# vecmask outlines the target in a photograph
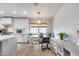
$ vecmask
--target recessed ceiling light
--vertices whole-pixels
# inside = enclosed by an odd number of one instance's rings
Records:
[[[4,14],[4,12],[2,11],[0,11],[0,14]]]
[[[26,11],[23,11],[23,14],[26,14]]]
[[[13,11],[13,14],[16,14],[16,11]]]

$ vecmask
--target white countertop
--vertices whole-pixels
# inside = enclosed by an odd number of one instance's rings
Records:
[[[29,37],[40,37],[37,35],[32,35]]]
[[[34,38],[33,37],[35,38],[36,36],[38,39],[39,35],[32,35],[30,37]],[[45,34],[44,37],[47,37]]]
[[[12,37],[16,37],[13,35],[0,35],[0,41],[2,41]]]
[[[69,41],[65,41],[64,44],[64,48],[68,50],[69,51],[71,55],[75,56],[79,56],[79,46],[78,46],[74,43]]]

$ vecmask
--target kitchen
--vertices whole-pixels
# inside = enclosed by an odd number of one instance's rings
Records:
[[[27,42],[31,42],[31,40],[30,40],[32,38],[33,39],[33,37],[38,37],[38,34],[34,34],[30,36],[28,35],[35,31],[33,31],[29,33],[29,29],[31,29],[29,28],[29,19],[26,18],[22,18],[20,17],[20,18],[5,18],[4,17],[0,19],[1,23],[0,23],[1,25],[0,25],[1,28],[0,28],[0,31],[1,33],[0,33],[0,37],[1,37],[0,41],[2,39],[2,37],[5,37],[5,39],[7,39],[6,36],[10,37],[10,36],[14,36],[9,39],[13,39],[13,37],[15,38],[15,40],[13,41],[13,44],[15,44],[14,48],[15,47],[14,51],[16,51],[15,49],[17,49],[17,47],[16,47],[18,43],[27,43]],[[5,52],[4,53],[6,53],[6,54],[2,54],[2,55],[12,55],[12,54],[8,54]],[[9,48],[10,46],[5,46]],[[12,44],[10,41],[9,44]],[[2,49],[3,50],[4,48]],[[8,50],[10,51],[9,49]],[[10,49],[13,50],[13,49]],[[31,27],[33,27],[31,26]],[[18,39],[16,40],[16,39]],[[4,44],[3,45],[4,46]],[[46,26],[46,25],[45,26]],[[7,42],[6,42],[7,43]],[[17,43],[17,44],[16,44]],[[6,49],[7,50],[7,49]],[[10,52],[11,53],[11,52]],[[16,53],[16,52],[15,52]],[[14,55],[15,55],[15,54]]]
[[[7,4],[9,3],[4,3],[0,4],[0,56],[26,56],[30,55],[35,56],[33,55],[38,56],[57,56],[62,55],[60,56],[69,55],[67,56],[77,55],[75,56],[79,55],[79,51],[78,53],[79,47],[79,29],[78,31],[79,27],[76,25],[79,25],[79,21],[78,18],[77,20],[78,16],[73,17],[73,16],[73,15],[77,15],[79,8],[79,4],[76,4],[72,3],[74,4],[57,3],[53,4],[55,3],[44,3],[46,4],[42,3],[13,3]],[[62,33],[66,33],[68,37],[64,38],[64,40],[62,40],[61,39],[60,37],[61,36]],[[43,50],[42,45],[46,46],[46,48],[51,48],[44,51]],[[42,44],[43,39],[45,40],[47,39],[46,43],[44,44]],[[72,19],[73,18],[73,23],[72,21],[71,23]],[[60,35],[59,37],[59,34],[57,33],[60,33]],[[70,14],[65,14],[68,13]],[[64,43],[62,42],[63,41],[64,41]],[[72,11],[71,9],[72,7]],[[64,11],[65,9],[65,13]],[[76,18],[76,22],[75,20]],[[49,38],[50,36],[50,40]],[[63,20],[64,19],[66,20]]]
[[[9,55],[16,55],[17,46],[20,44],[25,43],[31,42],[32,44],[31,40],[33,40],[30,38],[36,37],[40,37],[38,35],[40,34],[38,33],[44,32],[44,34],[45,36],[47,32],[51,32],[52,31],[52,27],[51,29],[52,26],[50,22],[52,22],[52,19],[51,18],[43,20],[42,21],[42,25],[39,24],[39,26],[36,22],[38,21],[33,19],[34,18],[23,17],[26,15],[26,11],[24,9],[23,14],[23,16],[18,16],[16,15],[16,11],[14,10],[12,14],[8,15],[8,13],[6,14],[2,11],[0,11],[0,16],[1,14],[0,21],[0,41],[1,39],[0,43],[1,41],[0,45],[2,45],[1,48],[0,52],[1,50],[1,54],[0,55],[4,55],[2,56],[6,55],[4,56]],[[8,3],[7,6],[6,3],[4,6],[3,4],[4,8],[5,6],[6,5],[7,8]],[[8,39],[12,39],[12,40],[9,41]],[[13,47],[11,49],[8,47]],[[6,9],[12,8],[10,7]],[[4,48],[7,47],[6,49]],[[49,27],[50,25],[51,27]],[[6,44],[5,42],[6,40]],[[7,53],[6,51],[7,49]],[[38,15],[38,12],[37,13]],[[10,16],[11,15],[13,16]],[[31,34],[33,35],[30,35]],[[14,41],[13,39],[14,38]],[[10,51],[12,52],[9,52]]]

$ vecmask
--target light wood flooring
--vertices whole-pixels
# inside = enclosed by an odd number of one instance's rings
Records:
[[[27,43],[28,44],[24,43],[19,44],[17,45],[17,49],[16,56],[56,56],[54,52],[55,51],[48,50],[48,49],[44,51],[43,51],[40,49],[33,49],[31,44]]]

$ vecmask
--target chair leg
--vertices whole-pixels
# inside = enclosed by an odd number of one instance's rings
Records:
[[[42,50],[43,51],[44,51],[43,47]]]
[[[49,47],[47,48],[50,50],[51,50]]]

